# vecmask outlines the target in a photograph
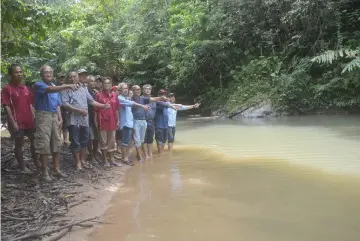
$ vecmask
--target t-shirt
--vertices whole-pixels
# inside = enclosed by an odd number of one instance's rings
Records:
[[[48,84],[41,80],[41,81],[36,82],[34,85],[34,91],[35,109],[41,111],[53,112],[56,113],[57,111],[57,107],[61,105],[61,101],[59,93],[48,93],[47,94],[46,89],[51,86],[55,85],[51,83]]]
[[[133,106],[132,108],[133,118],[136,120],[146,120],[146,111],[141,107]],[[131,100],[139,104],[146,105],[150,103],[150,97],[146,97],[142,96],[138,97],[133,96]]]
[[[168,102],[157,102],[157,106],[155,116],[155,127],[158,128],[168,128],[168,112],[167,110],[170,105],[170,103]]]
[[[96,94],[95,99],[98,102],[104,104],[109,103],[111,108],[107,109],[97,109],[97,119],[100,131],[101,130],[116,130],[116,126],[118,118],[117,113],[120,109],[120,105],[118,100],[118,96],[114,93],[110,93],[100,92]]]
[[[1,101],[2,105],[5,105],[10,107],[13,116],[18,125],[18,129],[27,129],[34,128],[34,120],[33,115],[31,109],[31,105],[33,105],[33,95],[31,90],[25,85],[22,84],[18,85],[8,84],[1,90]]]

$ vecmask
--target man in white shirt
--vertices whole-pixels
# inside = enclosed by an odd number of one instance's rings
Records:
[[[175,104],[175,100],[176,101],[174,93],[169,93],[168,96],[169,99],[171,104],[178,106],[178,110],[169,108],[167,109],[168,113],[168,150],[171,152],[173,148],[174,138],[175,140],[176,123],[177,111],[185,110],[189,110],[194,108],[198,108],[200,105],[200,103],[197,103],[193,105],[187,105]]]

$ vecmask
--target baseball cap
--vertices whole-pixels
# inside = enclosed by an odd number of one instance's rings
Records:
[[[78,74],[84,73],[88,73],[87,70],[82,68],[83,69],[79,69],[78,72]]]
[[[158,93],[160,95],[168,94],[166,93],[168,92],[164,89],[160,89]]]

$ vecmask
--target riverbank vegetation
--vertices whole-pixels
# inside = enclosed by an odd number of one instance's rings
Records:
[[[72,68],[86,67],[92,73],[112,76],[116,82],[125,81],[132,83],[151,83],[157,88],[164,87],[184,97],[202,101],[205,114],[220,108],[230,113],[252,106],[270,102],[278,114],[301,114],[313,111],[337,108],[344,109],[354,109],[360,106],[360,2],[355,0],[244,0],[240,1],[230,0],[102,0],[61,1],[57,0],[3,0],[2,4],[2,74],[8,63],[16,61],[24,65],[29,82],[38,78],[37,70],[44,63],[50,64],[57,71],[65,71]]]

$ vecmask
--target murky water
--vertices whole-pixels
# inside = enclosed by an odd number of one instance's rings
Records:
[[[152,161],[137,165],[127,173],[124,184],[115,196],[103,219],[110,224],[104,224],[91,235],[90,240],[143,241],[141,240],[178,241],[189,240],[228,241],[360,241],[360,118],[307,117],[266,120],[211,122],[179,122],[176,147],[172,155],[167,154]]]

